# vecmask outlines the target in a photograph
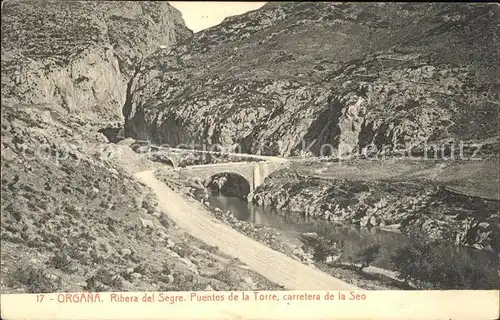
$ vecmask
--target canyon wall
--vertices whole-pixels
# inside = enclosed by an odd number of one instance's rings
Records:
[[[2,105],[37,105],[54,109],[60,112],[77,116],[86,124],[101,123],[122,124],[123,120],[122,108],[125,101],[127,84],[140,60],[157,50],[170,50],[174,45],[191,37],[192,32],[185,27],[180,13],[166,2],[63,1],[9,1],[2,5]]]
[[[412,181],[392,181],[388,180],[372,181],[359,181],[347,179],[331,180],[298,175],[292,171],[285,170],[273,174],[260,186],[255,191],[252,201],[259,205],[265,205],[284,212],[295,212],[304,214],[305,216],[362,227],[376,227],[397,226],[400,231],[407,235],[422,234],[434,240],[498,252],[500,247],[499,200],[461,194],[440,185],[429,183],[416,183]]]
[[[305,149],[315,154],[345,153],[375,146],[378,151],[390,151],[405,145],[416,147],[435,142],[465,140],[481,140],[497,135],[498,117],[498,29],[499,7],[492,4],[399,3],[270,3],[258,10],[226,19],[219,25],[199,32],[189,41],[169,52],[159,50],[144,61],[130,85],[124,110],[126,120],[125,129],[128,136],[169,144],[194,143],[220,144],[226,147],[238,145],[246,152],[288,156]]]

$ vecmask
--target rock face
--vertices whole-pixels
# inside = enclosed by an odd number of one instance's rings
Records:
[[[164,3],[103,2],[91,1],[9,1],[2,4],[2,34],[1,149],[1,270],[0,289],[2,293],[152,290],[170,290],[183,286],[187,289],[191,283],[180,284],[160,278],[165,256],[172,252],[167,246],[153,247],[153,243],[165,241],[154,232],[165,232],[179,243],[183,236],[166,227],[165,217],[151,217],[152,200],[145,200],[147,210],[136,205],[149,193],[121,166],[106,155],[105,148],[127,150],[111,144],[94,128],[119,120],[128,79],[132,74],[137,60],[157,49],[159,44],[170,46],[191,34],[184,26],[179,13]],[[151,254],[152,250],[163,251],[158,255]],[[170,272],[185,270],[171,267]]]
[[[289,155],[304,149],[323,155],[348,152],[375,146],[377,151],[392,150],[408,144],[415,147],[444,139],[483,139],[497,134],[498,78],[498,29],[499,7],[491,4],[401,3],[270,3],[258,10],[227,19],[218,26],[196,33],[191,41],[177,47],[172,52],[160,51],[146,59],[131,83],[124,109],[126,120],[125,135],[171,145],[194,142],[232,146],[238,143],[244,152]]]
[[[285,212],[300,212],[308,216],[365,227],[376,227],[392,225],[400,225],[400,230],[406,234],[422,233],[433,239],[476,248],[498,251],[500,247],[499,201],[458,194],[443,187],[436,185],[410,182],[331,180],[299,176],[291,172],[283,171],[272,175],[254,191],[253,202],[272,207]]]
[[[165,2],[120,2],[98,1],[10,1],[2,5],[2,103],[15,103],[50,106],[60,106],[66,111],[79,116],[86,121],[117,122],[123,118],[121,110],[125,100],[127,84],[140,60],[156,50],[169,50],[173,45],[190,37],[192,33],[185,26],[179,12]]]
[[[157,199],[131,176],[130,172],[141,170],[144,159],[137,158],[126,141],[119,145],[111,143],[96,129],[119,119],[128,81],[140,59],[162,46],[167,48],[192,34],[183,24],[180,14],[165,2],[55,1],[9,1],[2,5],[1,180],[0,236],[2,245],[1,256],[0,291],[6,293],[129,291],[176,291],[201,290],[209,285],[215,290],[223,291],[247,288],[245,283],[217,280],[214,275],[203,274],[197,269],[218,268],[217,257],[202,249],[202,245],[176,228],[166,215],[157,213]],[[251,274],[256,290],[279,289],[262,278]]]

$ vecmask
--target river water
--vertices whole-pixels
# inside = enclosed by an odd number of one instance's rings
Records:
[[[330,225],[331,230],[337,235],[339,240],[343,240],[346,246],[350,247],[350,252],[357,248],[367,246],[368,244],[379,243],[382,249],[377,259],[372,265],[386,269],[391,269],[390,262],[390,256],[400,247],[405,244],[409,243],[409,239],[404,235],[400,233],[387,231],[377,228],[362,228],[339,225],[328,221],[303,217],[300,213],[279,212],[272,209],[247,202],[238,198],[223,196],[214,191],[208,200],[212,205],[226,211],[232,212],[238,219],[262,226],[273,227],[288,236],[297,237],[302,233],[317,232],[326,225]],[[450,247],[449,250],[459,250],[461,254],[466,255],[478,263],[484,263],[486,259],[495,262],[498,258],[497,254],[463,247]],[[449,252],[443,252],[444,256]]]

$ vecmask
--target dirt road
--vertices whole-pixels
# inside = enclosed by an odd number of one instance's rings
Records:
[[[140,181],[152,188],[158,196],[160,209],[165,213],[181,228],[193,236],[211,245],[216,246],[223,252],[238,259],[256,272],[270,280],[281,285],[290,290],[358,290],[360,289],[313,268],[291,258],[239,233],[230,227],[219,222],[208,213],[204,207],[196,201],[183,197],[172,190],[163,183],[155,178],[153,171],[144,171],[136,174]]]

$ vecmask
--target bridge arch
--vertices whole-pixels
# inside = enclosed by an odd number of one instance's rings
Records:
[[[226,196],[242,198],[246,199],[249,194],[253,191],[253,185],[252,180],[247,177],[243,174],[238,172],[232,171],[222,171],[210,174],[204,181],[204,186],[210,189],[214,192],[218,192]]]
[[[149,155],[149,160],[160,163],[168,165],[174,167],[172,168],[177,168],[179,165],[179,160],[175,157],[174,157],[160,153],[151,153],[153,154]]]
[[[244,197],[244,194],[248,194],[247,195],[246,200],[251,201],[255,188],[262,184],[265,178],[274,172],[289,166],[289,162],[288,161],[271,158],[272,161],[262,162],[233,162],[190,166],[174,168],[174,171],[179,172],[179,178],[183,179],[197,177],[206,182],[205,187],[214,181],[214,175],[228,174],[232,174],[234,180],[234,177],[241,176],[246,183],[239,182],[240,187],[236,187],[237,192],[229,190],[222,190],[230,194],[234,194],[239,197]],[[241,190],[241,185],[248,185],[249,192],[247,193],[247,189]],[[212,183],[211,187],[213,190],[214,185]]]

